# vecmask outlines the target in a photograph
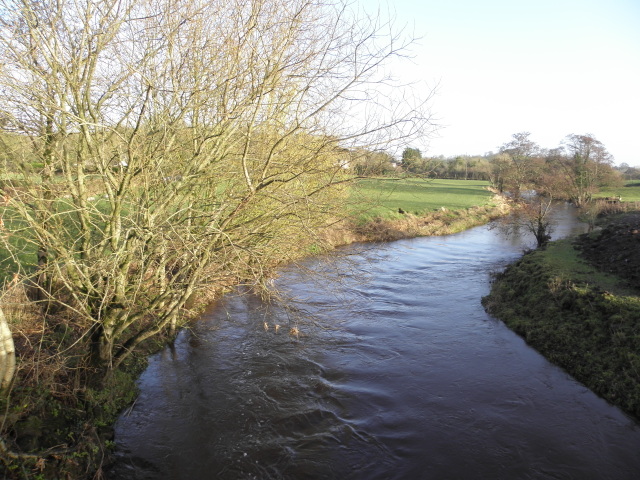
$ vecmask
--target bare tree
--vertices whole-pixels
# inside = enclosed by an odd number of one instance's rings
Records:
[[[542,196],[538,195],[525,203],[523,207],[516,215],[519,216],[521,224],[527,231],[534,235],[538,248],[546,245],[551,239],[551,234],[555,228],[551,216],[553,201],[553,197],[549,196]]]
[[[3,42],[0,48],[0,111],[2,130],[23,146],[12,162],[21,165],[22,181],[3,187],[13,216],[12,235],[32,244],[37,287],[49,311],[65,310],[99,367],[116,368],[142,341],[185,320],[190,300],[213,286],[238,281],[260,284],[265,271],[297,254],[307,238],[313,238],[319,227],[332,221],[335,205],[343,202],[347,148],[380,147],[386,142],[424,135],[431,127],[425,102],[383,104],[379,92],[392,84],[383,67],[407,47],[388,25],[373,18],[358,16],[340,0],[98,0],[82,2],[67,0],[2,0],[0,18]]]
[[[530,132],[521,132],[512,135],[513,139],[500,147],[500,153],[494,162],[496,170],[496,176],[500,178],[500,191],[506,190],[510,192],[515,200],[519,199],[523,190],[531,187],[534,180],[534,173],[536,169],[535,162],[540,150],[539,146],[534,142],[529,139]]]
[[[529,194],[522,197],[515,208],[509,216],[498,219],[494,226],[507,236],[520,235],[523,231],[534,236],[537,248],[544,247],[550,240],[555,227],[552,215],[554,198],[550,195],[546,194]]]
[[[543,247],[550,239],[554,225],[551,216],[553,201],[557,192],[555,176],[547,174],[541,157],[542,153],[540,147],[534,142],[529,139],[530,132],[521,132],[513,135],[513,140],[503,145],[500,149],[500,153],[494,161],[494,177],[500,180],[502,189],[512,192],[512,198],[518,203],[517,208],[511,216],[502,219],[500,223],[505,233],[510,234],[523,230],[534,235],[538,247]],[[525,193],[525,189],[532,190]]]
[[[591,134],[580,135],[572,134],[566,137],[563,143],[563,148],[552,151],[548,161],[557,168],[559,174],[563,181],[563,189],[570,200],[578,207],[582,207],[591,201],[593,194],[611,178],[613,159],[602,143]]]

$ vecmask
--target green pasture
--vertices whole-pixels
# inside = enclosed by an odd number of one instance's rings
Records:
[[[597,198],[612,197],[620,196],[623,202],[640,202],[640,180],[631,180],[626,182],[624,186],[618,187],[606,187],[593,196]]]
[[[2,218],[3,226],[0,238],[0,287],[12,278],[13,274],[25,268],[28,271],[32,271],[36,264],[36,248],[33,242],[26,239],[29,235],[25,234],[25,227],[24,222],[19,219],[11,209],[5,208],[0,208],[0,218]],[[15,232],[21,233],[17,236]]]
[[[443,207],[449,210],[458,210],[489,203],[493,195],[487,188],[490,183],[485,181],[405,178],[407,179],[361,179],[353,189],[352,198],[354,215],[361,221],[366,221],[376,217],[387,218],[396,218],[401,216],[400,209],[404,212],[419,215],[439,209]]]

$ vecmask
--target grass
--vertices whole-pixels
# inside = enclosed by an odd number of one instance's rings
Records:
[[[10,280],[14,273],[20,272],[24,274],[32,273],[36,266],[36,254],[37,248],[36,240],[28,226],[15,209],[8,207],[0,207],[0,216],[4,223],[4,232],[0,239],[0,285]],[[56,202],[56,220],[61,224],[57,226],[59,232],[64,232],[68,237],[73,239],[78,238],[79,232],[78,220],[74,216],[75,208],[65,199],[61,199]],[[94,211],[103,214],[108,211],[109,206],[107,202],[101,200],[93,201]],[[94,225],[100,225],[100,217],[94,213]]]
[[[489,189],[489,182],[484,181],[404,178],[391,178],[387,179],[362,179],[352,188],[349,201],[349,206],[344,209],[344,217],[347,221],[333,226],[322,233],[323,241],[329,248],[356,242],[383,242],[422,236],[444,235],[459,232],[488,222],[506,214],[510,208],[507,202],[497,198]]]
[[[597,394],[636,418],[640,419],[640,315],[640,299],[638,292],[622,286],[623,281],[614,275],[601,272],[581,259],[568,239],[550,243],[546,250],[537,250],[525,256],[496,277],[490,294],[481,300],[488,312],[500,319],[548,359],[562,368]]]
[[[16,235],[11,233],[25,228],[24,222],[18,219],[14,210],[4,207],[0,207],[0,218],[2,218],[4,224],[0,233],[0,285],[3,285],[12,278],[13,274],[22,271],[32,271],[35,266],[36,260],[36,247],[22,235]]]
[[[493,195],[487,188],[490,183],[485,181],[445,180],[439,179],[429,180],[409,178],[405,179],[367,179],[359,181],[353,192],[352,199],[355,203],[354,212],[360,223],[364,223],[374,218],[395,219],[403,217],[399,210],[419,216],[438,209],[458,210],[489,204]]]
[[[601,191],[594,195],[596,198],[615,197],[620,196],[624,202],[640,202],[640,180],[631,180],[625,182],[625,185],[621,187],[608,187],[601,190]]]
[[[574,283],[610,292],[619,295],[635,295],[638,293],[629,288],[615,275],[603,272],[591,265],[579,256],[579,252],[573,247],[572,239],[563,239],[552,243],[548,248],[540,253],[542,260],[547,271],[558,278],[570,278]]]

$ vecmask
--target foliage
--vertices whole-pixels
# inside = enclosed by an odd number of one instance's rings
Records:
[[[591,134],[580,135],[572,134],[567,136],[562,147],[551,152],[548,158],[548,164],[554,168],[554,191],[571,201],[579,208],[591,201],[593,197],[601,187],[619,182],[620,178],[611,167],[613,159],[602,143]]]
[[[436,157],[423,157],[418,149],[405,149],[401,166],[403,172],[413,175],[428,178],[475,180],[490,180],[491,165],[492,159],[488,157],[463,155],[447,158],[442,156]]]
[[[540,169],[537,161],[540,150],[539,146],[529,139],[530,132],[520,132],[512,135],[513,139],[500,147],[500,153],[496,158],[494,162],[493,179],[494,183],[501,192],[508,191],[515,200],[519,200],[523,191],[528,188],[532,188],[538,181],[540,174]]]
[[[408,147],[403,151],[402,164],[403,173],[430,178],[489,180],[499,192],[508,192],[517,199],[522,191],[528,189],[550,192],[556,198],[561,198],[579,203],[577,196],[582,189],[584,195],[588,191],[595,197],[600,188],[619,187],[622,177],[629,180],[637,177],[638,168],[624,164],[613,168],[611,156],[604,147],[592,134],[578,135],[568,135],[558,148],[543,149],[530,139],[530,132],[520,132],[512,135],[512,139],[500,146],[497,153],[489,152],[482,155],[465,155],[429,157],[423,154],[419,149]],[[589,146],[585,148],[580,147],[581,144]]]
[[[425,170],[422,154],[420,150],[416,148],[407,147],[403,150],[401,165],[403,169],[407,172],[416,174],[418,173],[422,173],[421,171]]]
[[[636,166],[636,167],[629,166],[627,163],[623,163],[618,166],[614,168],[623,175],[624,180],[640,180],[640,167]]]
[[[513,134],[513,139],[500,148],[500,152],[493,160],[492,183],[499,191],[507,193],[520,205],[515,214],[502,220],[502,225],[506,232],[524,228],[535,236],[538,247],[542,247],[549,241],[553,225],[549,217],[550,207],[553,200],[566,200],[583,209],[583,216],[592,226],[597,215],[605,210],[602,206],[590,204],[600,188],[620,185],[620,176],[611,168],[612,159],[602,144],[592,135],[568,135],[562,147],[546,152],[529,139],[530,132]]]
[[[390,175],[395,172],[397,167],[393,156],[385,152],[363,150],[359,149],[351,152],[351,157],[349,161],[349,165],[353,172],[357,176],[381,176]]]

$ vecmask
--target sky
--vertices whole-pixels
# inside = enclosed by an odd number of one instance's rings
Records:
[[[481,155],[491,151],[495,152],[517,132],[531,132],[530,138],[544,148],[556,148],[568,134],[594,134],[614,157],[614,163],[640,166],[640,0],[392,0],[356,0],[366,12],[394,15],[396,27],[419,39],[411,48],[412,60],[394,66],[394,73],[404,79],[417,82],[415,88],[428,89],[437,86],[431,109],[441,127],[433,137],[416,143],[425,155]]]

